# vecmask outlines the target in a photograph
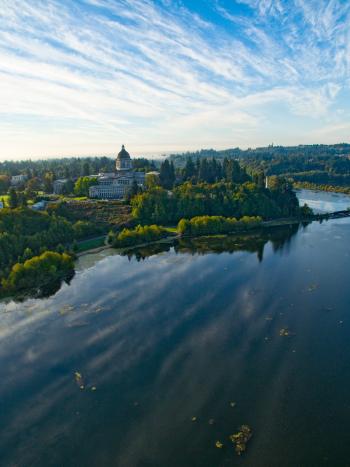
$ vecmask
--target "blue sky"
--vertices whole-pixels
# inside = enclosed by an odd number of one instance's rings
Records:
[[[0,159],[73,155],[112,154],[124,143],[133,155],[205,148],[252,147],[270,144],[332,143],[350,140],[350,1],[345,0],[24,0],[1,0],[0,20]]]

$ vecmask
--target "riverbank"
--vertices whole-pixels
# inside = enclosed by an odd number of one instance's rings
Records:
[[[318,184],[306,182],[293,182],[293,187],[298,190],[303,189],[315,191],[319,191],[331,193],[337,193],[341,194],[350,195],[350,187],[343,186],[325,185]]]
[[[77,257],[98,253],[111,248],[115,251],[122,254],[133,249],[146,247],[151,245],[168,243],[183,238],[195,238],[215,236],[218,234],[188,235],[174,234],[175,228],[170,226],[169,231],[171,235],[149,242],[142,242],[122,248],[114,248],[110,245],[105,244],[104,246],[83,251],[77,254]],[[320,220],[320,216],[314,216],[314,218],[300,219],[292,218],[294,219],[279,219],[260,222],[262,223],[253,228],[219,234],[219,235],[224,236],[235,236],[244,235],[250,233],[257,232],[261,229],[292,225]]]

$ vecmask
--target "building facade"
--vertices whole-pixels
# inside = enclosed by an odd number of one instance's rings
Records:
[[[23,174],[19,175],[16,175],[11,177],[11,184],[12,186],[16,186],[21,185],[26,182],[27,178],[27,176]]]
[[[124,144],[121,150],[118,154],[116,161],[116,169],[114,173],[103,174],[99,174],[98,179],[98,185],[94,185],[89,188],[89,198],[106,199],[120,199],[125,197],[131,188],[132,184],[136,182],[138,186],[143,187],[145,182],[145,174],[142,172],[138,172],[133,169],[132,161],[129,153],[125,149]]]
[[[64,192],[68,179],[58,179],[53,182],[53,193],[56,194],[61,194]]]

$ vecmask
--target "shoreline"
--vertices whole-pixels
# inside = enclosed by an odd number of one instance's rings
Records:
[[[322,219],[326,219],[328,217],[322,217],[320,218],[318,214],[316,218],[300,219],[290,218],[292,219],[278,219],[274,220],[264,221],[259,225],[253,228],[247,230],[235,231],[228,233],[217,234],[195,235],[193,236],[189,235],[183,236],[179,234],[173,235],[149,242],[132,245],[127,247],[119,248],[114,248],[110,245],[106,245],[81,252],[77,254],[77,258],[87,255],[91,254],[98,253],[107,249],[112,249],[115,251],[120,253],[137,248],[141,248],[156,244],[164,243],[168,243],[177,239],[184,238],[195,238],[215,236],[215,235],[232,236],[250,233],[255,232],[262,228],[266,228],[284,226],[293,225],[305,222],[311,222],[318,221]]]

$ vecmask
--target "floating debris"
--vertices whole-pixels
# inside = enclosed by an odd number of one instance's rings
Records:
[[[212,425],[216,422],[215,421],[214,419],[210,419],[208,423],[210,424],[208,425]]]
[[[315,284],[311,284],[307,287],[307,291],[309,292],[312,292],[316,290],[319,286],[318,284],[314,283]]]
[[[191,419],[192,422],[196,422],[197,421],[197,417],[195,416],[194,415]]]
[[[222,449],[224,445],[220,441],[216,441],[215,446],[217,447],[215,448]]]
[[[295,336],[295,333],[293,333],[287,328],[282,328],[281,330],[280,328],[279,335],[285,337]]]
[[[230,404],[230,405],[233,409],[236,405],[236,402],[231,401]]]
[[[136,401],[133,403],[134,407],[135,407],[139,406],[139,402],[137,401]]]
[[[70,328],[74,328],[83,327],[89,325],[89,322],[83,321],[74,321],[72,322],[67,324],[65,327]]]
[[[238,455],[240,455],[246,450],[246,446],[247,442],[251,439],[252,435],[252,431],[250,427],[247,425],[243,425],[240,427],[240,431],[234,434],[229,437],[232,442],[233,442],[235,446],[235,450]]]
[[[96,391],[97,387],[96,389],[96,386],[92,386],[91,389],[91,391]]]
[[[340,319],[339,324],[343,324],[343,321],[341,320]]]
[[[76,371],[74,374],[75,378],[75,380],[80,389],[83,390],[85,387],[84,380],[82,374],[80,372]]]
[[[265,317],[265,320],[268,321],[272,321],[273,319],[273,317],[272,316],[269,316]]]
[[[74,310],[75,308],[74,306],[66,304],[67,305],[64,305],[60,308],[59,313],[62,315],[66,314]]]

